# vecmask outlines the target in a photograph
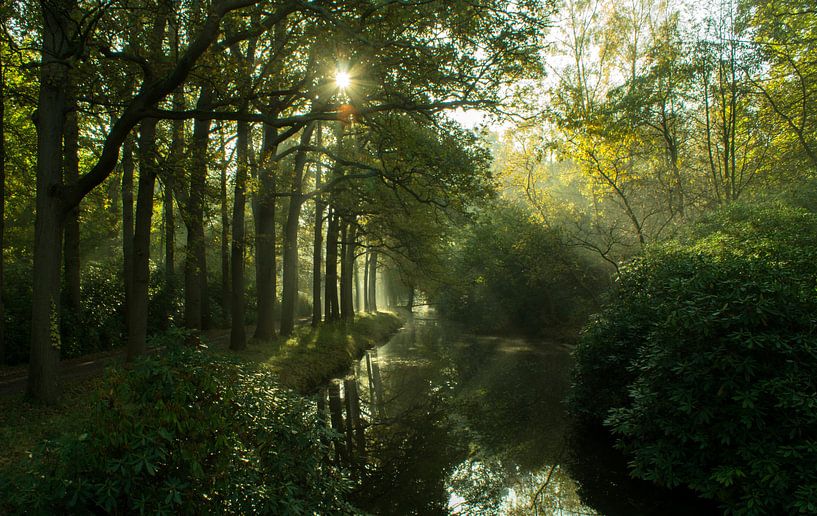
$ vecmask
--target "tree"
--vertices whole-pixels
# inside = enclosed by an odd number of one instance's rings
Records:
[[[154,72],[149,62],[136,58],[136,63],[145,64],[143,80],[136,94],[124,102],[121,113],[106,133],[99,156],[91,167],[72,184],[63,184],[61,169],[61,144],[67,104],[65,63],[79,60],[88,46],[89,38],[108,11],[105,4],[87,11],[79,10],[77,0],[42,0],[40,4],[43,24],[37,127],[38,132],[37,199],[37,215],[34,250],[34,275],[39,280],[34,284],[32,319],[32,341],[28,393],[34,399],[50,403],[57,399],[56,367],[59,360],[59,303],[61,251],[60,247],[64,213],[73,208],[95,187],[108,177],[116,164],[121,146],[134,126],[152,115],[153,106],[175,90],[184,80],[198,59],[218,37],[222,20],[230,13],[251,6],[256,2],[222,0],[211,5],[201,26],[189,40],[187,47],[176,62],[163,73]],[[291,5],[285,5],[268,16],[272,19],[284,18],[294,9]],[[116,57],[128,61],[128,53],[112,53]]]
[[[315,127],[314,123],[305,126],[300,141],[301,150],[296,153],[293,168],[290,194],[283,238],[283,285],[281,309],[281,321],[280,330],[281,334],[286,336],[291,334],[294,328],[295,316],[295,307],[298,291],[298,230],[300,223],[301,208],[303,203],[303,186],[307,155],[306,149],[311,141]]]
[[[815,29],[817,14],[810,2],[795,1],[777,2],[759,0],[745,3],[745,7],[751,17],[750,23],[757,53],[769,65],[765,73],[748,75],[752,85],[774,114],[782,123],[789,138],[785,145],[796,145],[800,151],[794,159],[806,163],[813,169],[817,169],[817,118],[814,113],[817,100],[817,68],[814,63],[817,44],[817,33]]]
[[[5,261],[3,254],[5,238],[6,173],[5,129],[6,123],[5,113],[6,89],[6,70],[5,41],[0,37],[0,363],[4,363],[6,356],[5,327],[5,308],[3,296],[4,291]],[[5,34],[5,13],[0,11],[0,30]]]
[[[56,399],[55,369],[59,356],[59,297],[64,219],[115,169],[121,148],[135,127],[139,126],[138,164],[140,188],[134,225],[134,257],[128,277],[128,312],[132,352],[143,349],[145,295],[155,176],[162,172],[160,154],[169,147],[178,153],[182,137],[180,120],[197,119],[191,154],[205,156],[209,133],[203,121],[233,122],[241,126],[262,123],[280,131],[265,149],[271,153],[314,121],[353,117],[359,119],[385,111],[415,111],[429,114],[451,107],[496,104],[502,86],[538,71],[537,49],[545,24],[541,17],[547,8],[538,1],[493,0],[488,6],[437,1],[419,4],[353,2],[332,8],[311,3],[265,0],[218,0],[208,6],[169,3],[165,0],[142,0],[136,5],[75,0],[43,0],[39,3],[41,52],[38,110],[37,222],[35,230],[31,368],[29,395],[47,403]],[[170,192],[178,199],[191,239],[186,262],[186,282],[188,325],[204,327],[207,310],[196,306],[197,290],[206,280],[199,226],[197,190],[201,185],[201,164],[196,162],[187,198],[174,173],[163,178],[166,230],[172,230]],[[75,180],[62,178],[63,146],[66,113],[72,113],[72,101],[67,85],[82,84],[77,102],[95,116],[104,113],[112,121],[99,123],[89,141],[93,149],[79,149],[87,159]],[[248,41],[258,41],[258,50],[246,53],[251,59],[287,56],[286,67],[254,68],[236,67],[220,81],[206,81],[202,58],[211,66],[225,66],[232,48],[249,49]],[[333,101],[323,103],[332,73],[325,66],[341,64],[367,71],[343,109]],[[213,87],[211,102],[202,94],[196,109],[185,109],[184,84],[193,75],[200,94]],[[265,189],[258,207],[266,208],[260,228],[269,228],[271,196]],[[178,121],[167,147],[162,119]],[[172,234],[166,233],[165,264],[172,268]],[[262,289],[268,301],[275,295],[266,278],[274,282],[275,275],[266,273]],[[334,232],[349,224],[336,210]],[[244,238],[234,224],[233,239],[240,248]],[[321,107],[310,110],[305,107],[320,95]],[[231,265],[236,271],[243,266],[243,253]],[[66,67],[82,72],[71,82]],[[246,141],[253,148],[252,127],[248,127]],[[275,182],[269,178],[258,182],[266,189]],[[180,30],[182,18],[190,21],[188,30]],[[263,259],[262,270],[270,271],[270,259]],[[268,164],[285,158],[272,154]],[[172,38],[167,36],[167,26],[174,27]],[[246,192],[246,185],[238,185],[238,193]],[[275,304],[264,301],[264,311]],[[440,29],[449,36],[439,39]]]
[[[703,133],[705,137],[704,146],[716,202],[726,203],[738,200],[757,177],[764,169],[772,139],[769,126],[764,126],[753,104],[749,86],[750,76],[754,71],[753,60],[744,43],[745,21],[741,19],[733,3],[729,2],[707,21],[705,39],[698,44],[699,62],[698,75],[703,102]]]

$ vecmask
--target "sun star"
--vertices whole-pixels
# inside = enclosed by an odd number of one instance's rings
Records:
[[[348,88],[351,84],[351,78],[348,72],[344,71],[338,71],[335,78],[335,82],[338,87],[343,90]]]

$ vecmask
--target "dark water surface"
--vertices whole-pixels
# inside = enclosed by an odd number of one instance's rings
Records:
[[[362,485],[353,495],[356,505],[373,514],[541,514],[570,515],[707,514],[712,509],[682,493],[661,492],[644,483],[628,479],[623,461],[599,435],[585,435],[571,426],[562,405],[569,383],[572,360],[569,345],[553,341],[531,342],[520,339],[468,335],[436,320],[419,315],[386,344],[368,353],[345,380],[337,380],[322,401],[338,431],[348,430],[346,444],[337,455],[352,466]]]

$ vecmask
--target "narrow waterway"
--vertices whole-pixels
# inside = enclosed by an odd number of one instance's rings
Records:
[[[337,458],[349,465],[360,485],[353,495],[356,505],[373,514],[545,514],[568,515],[616,514],[702,514],[707,508],[676,493],[659,492],[651,486],[628,479],[621,458],[596,436],[580,436],[570,424],[562,404],[569,384],[572,361],[569,345],[555,341],[532,342],[521,339],[473,336],[432,318],[416,317],[386,344],[369,352],[346,378],[335,380],[319,401],[328,423],[346,435],[345,444],[337,448]]]

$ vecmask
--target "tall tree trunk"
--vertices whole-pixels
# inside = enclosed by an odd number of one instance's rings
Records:
[[[356,223],[353,221],[344,224],[343,235],[343,241],[341,261],[341,316],[343,320],[352,322],[354,318],[353,291],[353,278],[356,231]]]
[[[69,309],[75,314],[79,312],[81,299],[80,284],[80,243],[79,204],[69,210],[65,218],[64,237],[64,264],[66,280],[66,299]],[[79,131],[76,98],[72,95],[68,101],[69,105],[66,117],[63,139],[63,168],[64,180],[71,185],[79,179],[79,144],[78,140]]]
[[[164,262],[165,266],[165,282],[168,287],[172,286],[175,273],[175,221],[173,201],[172,178],[166,179],[172,184],[165,184],[163,191],[163,212],[165,236]]]
[[[4,232],[5,228],[5,184],[6,180],[5,163],[6,156],[5,147],[5,111],[4,107],[5,99],[5,63],[3,59],[3,47],[0,43],[0,364],[5,363],[6,357],[5,328],[4,283],[4,261],[3,250],[5,246]]]
[[[368,313],[371,312],[371,306],[369,294],[369,288],[370,252],[367,250],[365,254],[364,271],[363,293],[364,303],[364,311]]]
[[[231,295],[230,272],[230,219],[227,190],[227,173],[228,163],[225,156],[220,172],[220,207],[221,229],[221,243],[220,247],[222,308],[225,318],[229,319],[231,311]]]
[[[273,159],[277,151],[277,128],[264,124],[264,130],[259,170],[259,188],[254,199],[255,212],[256,272],[257,307],[257,323],[254,338],[261,340],[269,340],[275,336],[274,313],[277,286],[275,241],[276,237],[275,225],[277,164]]]
[[[133,150],[133,141],[130,137],[124,142],[121,162],[122,168],[122,182],[121,187],[122,195],[122,233],[123,267],[125,294],[125,313],[129,313],[128,307],[131,301],[132,295],[133,265],[133,236],[134,216],[133,183],[134,173]]]
[[[325,313],[326,320],[336,320],[340,318],[338,291],[338,275],[337,271],[338,257],[338,244],[340,219],[336,208],[333,204],[332,198],[334,194],[330,192],[329,211],[327,218],[326,257],[325,292]],[[337,123],[335,127],[335,139],[336,151],[339,156],[343,153],[343,139],[345,128],[344,123]],[[331,174],[331,181],[343,175],[343,168],[339,160],[335,160]]]
[[[312,301],[313,307],[312,320],[311,325],[316,328],[322,321],[321,295],[323,247],[323,228],[322,224],[323,220],[324,204],[319,193],[315,198],[315,212],[313,234],[313,280],[312,291],[313,297]],[[320,191],[322,179],[322,170],[320,158],[315,166],[315,182],[316,190]],[[322,127],[319,123],[317,127],[317,140],[316,144],[319,149],[322,145]]]
[[[326,320],[335,320],[339,318],[338,282],[337,263],[338,251],[339,216],[331,206],[328,221],[326,243],[325,299],[325,304]]]
[[[128,331],[127,352],[127,360],[131,361],[145,352],[146,346],[149,288],[150,237],[157,170],[156,128],[158,119],[143,119],[139,135],[139,187],[136,204],[136,213],[134,221],[131,297],[128,303],[126,317]]]
[[[206,256],[204,225],[204,204],[207,170],[207,153],[211,119],[195,119],[191,149],[192,159],[191,173],[186,222],[187,228],[187,245],[185,259],[185,325],[192,329],[203,329],[205,325],[205,314],[207,293]],[[212,94],[211,87],[204,85],[201,89],[196,108],[205,111],[210,109]]]
[[[350,273],[348,266],[349,265],[346,259],[347,253],[349,224],[344,220],[341,220],[340,227],[340,249],[339,253],[340,263],[339,292],[339,298],[340,318],[345,321],[349,318],[349,307],[347,304],[347,300],[352,298],[348,295],[348,288],[350,284],[348,280]]]
[[[246,187],[248,168],[249,122],[237,122],[237,165],[235,183],[233,218],[232,226],[233,230],[231,259],[232,277],[231,327],[230,348],[234,350],[241,350],[246,348],[245,316],[245,286],[244,282],[245,264],[245,219]]]
[[[184,120],[173,121],[173,128],[171,146],[171,157],[174,161],[171,169],[166,175],[164,197],[165,239],[165,281],[168,289],[175,289],[175,234],[174,191],[176,181],[183,176],[185,132]],[[173,110],[184,111],[185,105],[184,92],[182,88],[178,88],[173,97]]]
[[[298,293],[298,231],[300,224],[300,217],[303,200],[303,180],[307,154],[306,150],[301,150],[296,154],[293,172],[292,188],[284,234],[283,249],[283,260],[281,322],[280,331],[282,335],[291,335],[294,328],[295,315]],[[309,124],[304,128],[300,141],[300,146],[305,147],[310,143],[315,124]]]
[[[359,269],[359,265],[356,260],[356,256],[352,256],[353,264],[353,273],[354,293],[355,291],[354,300],[354,308],[356,312],[360,312],[362,310],[361,289]]]
[[[158,174],[158,152],[156,144],[156,128],[159,120],[155,118],[144,118],[140,125],[138,150],[139,154],[139,189],[136,202],[136,212],[134,222],[131,297],[127,306],[126,317],[128,332],[126,359],[131,361],[145,352],[146,346],[149,294],[151,234],[156,179]],[[169,13],[166,4],[161,4],[150,34],[148,54],[156,58],[161,56],[166,24]]]
[[[371,312],[377,312],[378,309],[377,304],[377,280],[376,282],[377,274],[377,264],[378,254],[377,250],[373,250],[370,252],[369,271],[368,278],[369,276],[368,290],[369,304]]]
[[[58,397],[57,369],[60,355],[60,326],[59,322],[61,251],[64,215],[66,210],[57,193],[62,186],[62,137],[65,124],[65,114],[68,105],[65,88],[68,78],[68,68],[63,61],[70,53],[71,20],[67,16],[77,8],[75,0],[57,0],[41,4],[43,18],[39,97],[37,109],[37,152],[36,215],[34,249],[33,288],[31,346],[27,390],[28,396],[40,402],[55,403]]]

